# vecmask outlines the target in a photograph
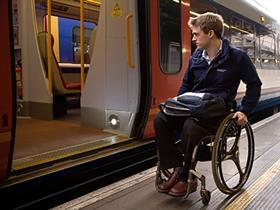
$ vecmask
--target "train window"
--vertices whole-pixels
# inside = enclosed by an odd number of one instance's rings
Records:
[[[182,53],[181,34],[181,0],[159,0],[159,39],[160,61],[160,65],[163,72],[169,74],[174,74],[179,72],[181,68]]]
[[[74,28],[73,26],[72,33],[73,53],[73,59],[74,63],[80,63],[80,26],[75,26]],[[93,30],[93,28],[89,28],[85,27],[84,30],[84,47],[85,63],[89,64],[90,62],[89,54],[90,42],[90,37]]]
[[[80,21],[75,19],[57,16],[52,16],[52,22],[53,22],[52,26],[55,30],[52,31],[52,36],[53,34],[55,40],[55,44],[54,49],[56,57],[59,62],[66,63],[80,63]],[[91,33],[96,26],[96,24],[91,22],[84,22],[84,43],[85,59],[85,63],[89,64],[90,61],[89,57],[89,53],[90,37]],[[47,15],[44,15],[43,20],[44,24],[42,30],[47,31]]]
[[[277,45],[276,48],[277,49],[276,56],[277,56],[276,59],[276,63],[278,66],[279,68],[280,62],[280,43],[279,45],[280,39],[280,35],[279,33],[277,38],[276,45]]]
[[[260,47],[261,59],[262,67],[269,67],[274,65],[275,63],[276,56],[275,55],[275,38],[273,34],[272,33],[264,34],[262,32],[262,35],[260,35]]]
[[[230,40],[230,30],[229,25],[231,25],[227,23],[229,22],[225,19],[224,20],[225,24],[224,22],[224,32],[223,37],[228,38],[226,39]]]
[[[256,38],[255,33],[255,29],[254,25],[251,24],[244,21],[244,20],[234,17],[233,17],[231,22],[230,29],[231,37],[231,41],[234,45],[243,50],[248,54],[251,59],[254,64],[256,60],[255,45]]]

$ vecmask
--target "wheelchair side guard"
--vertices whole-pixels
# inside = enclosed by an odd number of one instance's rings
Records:
[[[236,120],[232,118],[234,114],[229,114],[221,123],[215,136],[214,142],[212,150],[212,170],[214,179],[217,186],[219,190],[226,194],[233,194],[239,191],[243,186],[246,182],[250,174],[253,165],[254,155],[254,138],[252,129],[249,123],[246,124],[242,127],[236,124]],[[234,187],[229,186],[225,180],[223,173],[222,162],[230,159],[234,163],[237,168],[240,177],[238,182]],[[241,138],[247,139],[248,143],[248,152],[246,165],[243,170],[240,163],[239,148],[239,143]],[[234,141],[233,145],[227,151],[229,141]],[[243,129],[246,132],[242,132]]]

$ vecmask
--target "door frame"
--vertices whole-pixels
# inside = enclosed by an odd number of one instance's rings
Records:
[[[139,52],[140,60],[140,98],[139,105],[132,130],[131,136],[135,137],[138,139],[143,137],[146,124],[148,119],[150,106],[151,106],[151,93],[152,81],[150,61],[151,56],[150,43],[150,0],[137,0],[138,12],[138,21],[138,26],[139,46],[140,54]]]
[[[5,93],[2,95],[0,95],[2,103],[6,105],[5,109],[1,115],[1,125],[0,131],[3,136],[2,142],[4,147],[5,147],[3,156],[0,156],[1,162],[5,164],[0,167],[0,182],[1,182],[8,177],[11,171],[12,165],[13,156],[15,140],[16,122],[16,108],[17,104],[16,95],[16,79],[14,52],[13,28],[12,1],[8,0],[4,0],[0,2],[1,8],[0,6],[2,17],[2,41],[1,45],[5,56],[2,61],[4,61],[3,66],[8,67],[1,69],[2,73],[3,73],[1,77],[4,91],[10,91],[10,93]]]

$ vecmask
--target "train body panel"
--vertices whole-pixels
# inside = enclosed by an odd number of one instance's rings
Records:
[[[0,66],[1,77],[0,88],[0,123],[1,121],[0,128],[0,182],[7,178],[11,168],[13,151],[15,132],[15,105],[14,107],[15,99],[15,90],[14,86],[15,82],[15,72],[10,70],[14,68],[14,61],[12,51],[12,47],[13,41],[10,36],[11,30],[11,21],[12,19],[10,11],[11,7],[11,2],[7,1],[0,1],[0,10],[2,17],[2,27],[1,34],[2,34],[0,42],[1,47]]]
[[[180,86],[185,72],[187,68],[188,62],[190,55],[190,31],[186,24],[189,17],[190,6],[189,1],[184,1],[180,4],[175,2],[169,2],[155,0],[157,1],[151,1],[151,9],[152,13],[151,18],[151,59],[152,81],[152,103],[145,132],[145,137],[150,137],[154,135],[153,126],[153,121],[155,114],[159,111],[158,107],[159,103],[165,101],[168,97],[172,97],[176,95]],[[175,22],[166,14],[172,9],[171,15],[176,14]],[[173,29],[177,27],[177,31]]]

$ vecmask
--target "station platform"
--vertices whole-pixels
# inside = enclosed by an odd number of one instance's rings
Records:
[[[201,201],[200,190],[200,182],[196,192],[190,194],[188,198],[178,198],[169,196],[168,194],[158,193],[155,188],[155,177],[156,167],[152,168],[130,177],[100,189],[81,197],[61,205],[53,208],[57,210],[64,209],[83,209],[88,210],[92,209],[105,210],[116,210],[120,209],[125,210],[150,209],[148,210],[193,209],[280,209],[280,197],[278,196],[280,192],[280,159],[280,113],[276,114],[257,123],[252,126],[254,132],[255,142],[255,152],[253,169],[247,182],[241,191],[233,196],[229,196],[219,191],[216,186],[212,175],[211,166],[211,162],[198,162],[197,169],[200,173],[206,175],[206,181],[207,189],[211,191],[211,199],[208,206],[204,206]],[[227,171],[226,178],[229,183],[239,178],[239,174],[232,174],[230,168]]]

